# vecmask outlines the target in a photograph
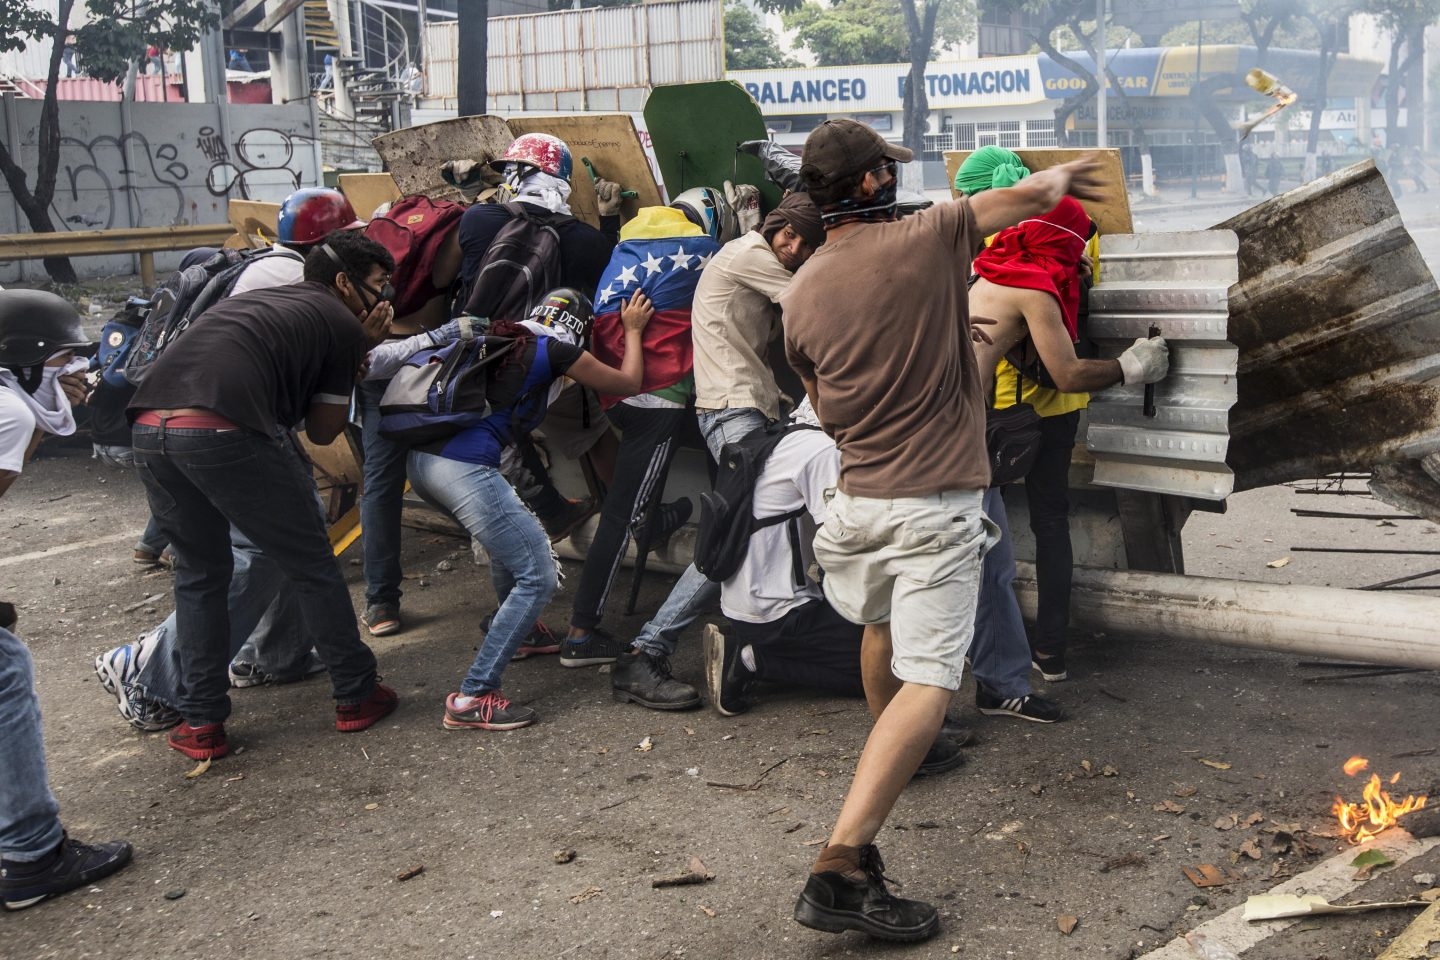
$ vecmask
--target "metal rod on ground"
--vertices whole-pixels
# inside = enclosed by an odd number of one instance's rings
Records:
[[[1290,512],[1296,517],[1319,518],[1383,520],[1397,521],[1402,520],[1420,520],[1424,518],[1408,514],[1372,514],[1291,508]]]
[[[1304,552],[1350,554],[1387,555],[1440,556],[1440,550],[1420,550],[1381,548],[1353,548],[1331,547],[1303,547],[1291,546],[1291,552]]]
[[[1440,599],[1321,587],[1243,582],[1222,579],[1076,567],[1073,575],[1072,622],[1078,628],[1188,642],[1217,643],[1290,654],[1422,669],[1440,669],[1440,633],[1433,628],[1440,619]],[[1037,605],[1033,563],[1017,563],[1016,591],[1026,617],[1033,620]]]
[[[1428,571],[1392,579],[1361,587],[1360,590],[1381,590],[1391,588],[1396,585],[1433,576],[1440,575],[1440,569]]]

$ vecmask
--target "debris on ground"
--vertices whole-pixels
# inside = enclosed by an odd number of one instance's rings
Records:
[[[603,889],[597,886],[591,885],[569,898],[569,902],[573,904],[580,904],[588,901],[598,896],[603,893]]]
[[[1319,895],[1272,894],[1251,895],[1244,904],[1244,920],[1256,921],[1300,916],[1355,913],[1386,909],[1425,907],[1425,903],[1417,900],[1378,902],[1366,902],[1351,904],[1331,904]]]
[[[1238,956],[1223,942],[1212,940],[1203,933],[1193,931],[1186,934],[1184,938],[1194,953],[1204,960],[1239,960]]]
[[[397,882],[404,882],[414,878],[424,872],[425,868],[423,864],[416,864],[407,869],[402,871],[396,875]]]
[[[1056,918],[1056,925],[1060,933],[1065,935],[1069,935],[1077,928],[1079,921],[1079,917],[1071,915],[1061,915]]]
[[[654,879],[651,883],[652,888],[670,887],[701,884],[714,879],[714,874],[710,872],[701,859],[695,856],[690,856],[686,872],[668,877]]]
[[[1363,880],[1368,879],[1374,870],[1393,865],[1393,861],[1379,849],[1372,849],[1361,853],[1352,860],[1350,865],[1357,868],[1357,872],[1352,877],[1356,880]]]
[[[554,851],[552,855],[554,861],[557,865],[571,863],[576,857],[576,851],[571,848],[562,848]]]
[[[1202,864],[1192,867],[1185,867],[1181,870],[1189,880],[1196,886],[1202,888],[1227,885],[1242,881],[1245,877],[1233,868],[1217,866],[1213,864]]]
[[[211,766],[212,762],[212,758],[206,758],[198,763],[195,767],[185,774],[185,778],[192,780],[202,776]]]

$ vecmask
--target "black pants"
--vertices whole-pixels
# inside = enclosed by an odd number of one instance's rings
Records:
[[[1064,654],[1068,627],[1073,562],[1069,523],[1068,472],[1079,421],[1079,411],[1041,419],[1041,445],[1036,461],[1025,478],[1024,486],[1029,508],[1029,523],[1035,539],[1038,613],[1033,647],[1041,655]]]
[[[782,619],[764,625],[732,621],[731,634],[743,644],[752,645],[759,679],[769,681],[821,689],[845,696],[864,696],[860,657],[863,627],[845,620],[824,599],[816,599],[792,610]]]
[[[690,408],[642,408],[620,403],[608,411],[611,420],[622,432],[612,482],[607,491],[594,539],[587,553],[572,608],[571,625],[585,630],[594,629],[602,620],[607,598],[630,542],[633,524],[641,519],[650,500],[663,494],[663,482],[674,454],[680,429],[693,412]]]

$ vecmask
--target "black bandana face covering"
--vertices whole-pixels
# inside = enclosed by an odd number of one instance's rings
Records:
[[[896,219],[896,211],[898,195],[898,180],[892,177],[888,182],[878,188],[870,198],[852,198],[843,201],[833,208],[822,213],[822,219],[825,229],[829,230],[846,223],[857,222],[882,222]]]

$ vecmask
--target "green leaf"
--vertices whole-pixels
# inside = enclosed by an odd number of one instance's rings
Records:
[[[1357,868],[1375,868],[1392,865],[1393,861],[1378,849],[1371,849],[1356,856],[1350,865]]]

